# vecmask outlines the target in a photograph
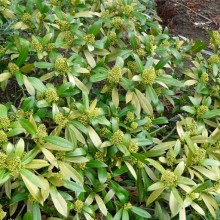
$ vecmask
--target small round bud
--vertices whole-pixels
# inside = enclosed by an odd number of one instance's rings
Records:
[[[51,51],[55,49],[55,43],[48,43],[46,47],[46,50],[50,52]]]
[[[135,116],[133,112],[128,112],[126,116],[126,121],[131,122],[133,122],[135,120]]]
[[[0,54],[4,54],[6,51],[6,49],[2,46],[0,44]]]
[[[117,145],[122,143],[123,142],[124,134],[121,130],[119,130],[115,132],[114,133],[112,137],[112,141],[111,141],[113,145]]]
[[[199,148],[199,150],[198,148],[192,158],[192,165],[197,165],[201,163],[205,158],[206,154],[206,150],[202,148]]]
[[[77,213],[81,213],[84,203],[82,201],[78,200],[74,203],[74,208],[73,208]]]
[[[128,148],[129,152],[132,153],[137,153],[139,149],[138,144],[139,143],[133,141],[129,143]]]
[[[116,66],[115,66],[110,70],[108,72],[108,81],[111,83],[119,83],[122,78],[122,71],[120,67]]]
[[[24,13],[21,19],[24,23],[29,23],[31,18],[31,15],[28,13]]]
[[[95,153],[95,159],[100,161],[104,161],[104,156],[102,152],[98,151]]]
[[[45,100],[50,103],[52,102],[56,102],[60,99],[59,98],[58,96],[55,88],[48,88],[45,93]]]
[[[6,167],[6,163],[7,155],[2,152],[0,152],[0,170]]]
[[[203,105],[202,105],[198,107],[197,112],[197,117],[199,117],[203,114],[207,112],[209,110],[207,106]]]
[[[200,80],[202,83],[206,83],[209,79],[209,77],[208,73],[203,73],[200,78]]]
[[[150,67],[150,68],[144,70],[142,74],[142,81],[144,84],[148,84],[152,85],[155,81],[156,77],[156,75],[154,67]]]
[[[120,29],[122,26],[124,22],[122,18],[120,17],[115,17],[112,19],[112,23],[113,25],[116,29]]]
[[[66,73],[70,70],[69,69],[66,58],[57,58],[54,65],[55,66],[55,70],[60,71],[62,73]]]
[[[128,210],[132,208],[132,204],[131,203],[127,203],[125,204],[124,205],[124,210]]]
[[[84,124],[82,125],[88,126],[89,124],[89,115],[85,113],[83,113],[78,119],[80,123]]]
[[[41,52],[43,50],[43,46],[42,45],[39,41],[35,40],[32,40],[31,45],[32,48],[38,52]]]
[[[10,62],[8,65],[8,68],[11,74],[13,75],[17,72],[19,71],[19,67],[14,63]]]
[[[146,52],[143,48],[139,48],[135,51],[137,52],[138,56],[143,57],[146,55]]]
[[[99,112],[100,112],[98,108],[96,108],[88,112],[88,117],[91,118],[97,118],[99,116]]]
[[[130,126],[133,130],[137,129],[138,127],[138,123],[136,122],[132,122]]]
[[[1,117],[0,120],[0,125],[2,129],[6,131],[9,127],[10,125],[10,121],[8,117],[7,116],[5,117]]]
[[[173,149],[171,149],[167,152],[166,157],[166,164],[171,167],[173,167],[175,165],[176,161],[176,160]]]
[[[133,10],[134,10],[132,5],[126,5],[123,10],[123,14],[124,14],[128,16],[130,16],[132,14]]]
[[[59,160],[63,161],[65,158],[65,152],[59,151],[60,152],[56,152],[55,156],[57,160]]]
[[[12,158],[8,160],[7,159],[7,164],[6,166],[9,171],[10,171],[13,176],[14,176],[18,175],[20,171],[22,166],[21,161],[19,157],[14,157]]]
[[[95,42],[95,36],[93,34],[89,34],[85,36],[84,35],[83,40],[88,44],[94,44]]]
[[[212,55],[208,60],[208,62],[211,64],[217,63],[220,63],[220,57],[216,54]]]
[[[8,138],[6,134],[3,130],[0,130],[0,145],[5,143],[8,142]]]
[[[165,186],[176,186],[177,176],[175,173],[169,170],[167,170],[162,174],[161,181],[163,181],[165,184]]]
[[[67,118],[61,113],[57,113],[54,118],[55,123],[59,125],[60,127],[64,128],[68,122]]]

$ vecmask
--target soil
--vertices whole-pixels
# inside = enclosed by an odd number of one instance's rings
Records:
[[[207,43],[209,40],[209,36],[207,30],[220,30],[220,0],[167,0],[169,1],[163,0],[154,0],[157,4],[157,9],[158,13],[162,20],[162,25],[168,27],[172,35],[178,35],[186,37],[195,40],[201,40]]]

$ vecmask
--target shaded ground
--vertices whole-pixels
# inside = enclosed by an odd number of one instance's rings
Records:
[[[168,26],[170,30],[171,34],[177,35],[181,35],[195,40],[199,39],[208,42],[209,36],[206,30],[220,30],[220,0],[168,0],[170,1],[162,0],[155,0],[158,5],[157,9],[159,14],[163,21],[163,25]]]

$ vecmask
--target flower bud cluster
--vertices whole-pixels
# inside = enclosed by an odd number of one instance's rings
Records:
[[[0,130],[0,145],[5,143],[8,142],[8,138],[6,134],[3,130]]]
[[[82,201],[78,200],[74,203],[74,208],[73,208],[77,213],[81,213],[84,203]]]
[[[220,32],[216,30],[216,31],[211,32],[213,33],[213,36],[210,40],[210,42],[217,46],[220,46]]]
[[[6,167],[11,173],[14,177],[15,176],[18,175],[22,167],[21,161],[19,157],[14,157],[12,158],[7,160]]]
[[[19,67],[14,63],[10,62],[8,65],[8,68],[11,74],[13,75],[17,72],[19,71]]]
[[[146,165],[142,162],[138,160],[136,162],[137,167],[140,169],[144,168],[145,166]]]
[[[108,81],[111,83],[119,83],[122,77],[122,69],[120,67],[116,66],[115,66],[110,70],[108,72]]]
[[[34,141],[37,143],[43,144],[45,143],[43,139],[44,137],[48,136],[47,130],[45,125],[44,124],[40,124],[37,129],[36,137],[34,137]]]
[[[146,130],[149,130],[153,125],[152,120],[148,117],[146,117],[147,121],[144,126]]]
[[[198,148],[192,158],[192,163],[190,164],[195,165],[200,164],[205,158],[206,154],[206,150],[202,148],[199,148],[199,150]]]
[[[213,96],[214,96],[218,97],[220,92],[220,86],[218,85],[211,87],[210,91],[210,95]]]
[[[133,71],[135,71],[137,68],[137,63],[134,61],[128,61],[127,64],[128,68]]]
[[[65,20],[58,20],[57,22],[61,31],[69,31],[70,29],[70,24]]]
[[[126,16],[131,16],[132,13],[134,9],[132,5],[128,5],[124,6],[123,10],[123,14],[128,15]]]
[[[89,117],[87,113],[82,113],[84,114],[80,115],[79,119],[78,117],[79,122],[86,126],[90,125],[89,124]]]
[[[7,116],[5,117],[1,117],[0,120],[0,125],[2,129],[6,131],[9,127],[10,125],[10,121],[8,117]]]
[[[132,208],[132,204],[131,203],[127,203],[125,204],[124,205],[124,210],[128,210]]]
[[[31,18],[31,15],[30,14],[26,12],[27,13],[24,13],[21,19],[24,23],[29,23]]]
[[[50,0],[50,4],[55,6],[59,6],[61,4],[61,0]]]
[[[209,110],[207,106],[203,105],[202,105],[198,107],[197,112],[197,117],[199,117],[203,114],[207,112]]]
[[[50,52],[51,51],[55,49],[55,43],[48,43],[46,46],[46,50]]]
[[[211,56],[210,57],[208,60],[209,63],[212,64],[216,63],[220,63],[220,57],[216,54],[215,54]]]
[[[169,149],[166,155],[166,164],[171,167],[173,167],[175,165],[176,161],[175,155],[173,149]]]
[[[177,175],[173,172],[169,170],[167,170],[162,174],[161,181],[163,181],[166,187],[167,186],[176,186],[177,179],[178,179]]]
[[[38,52],[41,52],[43,50],[43,46],[42,45],[39,41],[35,40],[32,40],[31,45],[32,48]]]
[[[95,42],[95,38],[94,34],[87,34],[89,35],[85,35],[83,38],[84,41],[88,44],[94,44]]]
[[[131,153],[137,153],[139,149],[138,144],[137,142],[131,141],[128,146],[128,151]]]
[[[144,57],[146,55],[146,51],[142,48],[138,48],[136,51],[136,53],[139,55],[137,56]]]
[[[57,113],[54,118],[55,123],[59,125],[60,127],[64,128],[68,122],[68,119],[61,113]]]
[[[68,64],[67,63],[67,59],[65,58],[57,58],[54,65],[55,66],[55,70],[59,71],[63,73],[67,73],[69,70]]]
[[[74,38],[71,32],[72,31],[65,31],[65,34],[64,39],[67,45],[70,45],[68,46],[72,45],[72,44],[74,40]]]
[[[113,25],[116,29],[120,29],[122,26],[124,22],[122,18],[120,17],[115,17],[112,19],[112,23]]]
[[[104,161],[104,156],[102,152],[98,151],[95,153],[95,159],[100,161]]]
[[[134,130],[138,128],[138,123],[136,122],[132,122],[130,126],[132,130],[133,129]]]
[[[60,152],[56,152],[55,156],[57,160],[59,160],[63,161],[65,158],[65,152],[59,151]]]
[[[110,13],[109,10],[106,10],[101,13],[101,18],[108,18]]]
[[[108,35],[109,40],[112,42],[116,42],[117,38],[117,36],[115,32],[116,31],[110,31]]]
[[[5,153],[1,152],[0,153],[0,170],[5,168],[6,167],[6,163],[7,155]]]
[[[117,145],[122,143],[123,142],[124,134],[121,130],[116,130],[118,131],[114,132],[114,134],[113,134],[111,143],[114,145]]]
[[[101,129],[100,134],[101,137],[106,137],[104,136],[110,133],[110,130],[107,128],[105,127]]]
[[[208,72],[207,74],[206,72],[202,74],[200,78],[200,80],[202,83],[206,83],[209,79],[209,77]]]
[[[0,44],[0,54],[4,54],[6,51],[6,49],[2,46]]]
[[[55,88],[48,88],[45,93],[44,96],[45,96],[45,100],[50,103],[53,102],[57,102],[59,99],[59,95],[58,97],[57,92]]]
[[[133,122],[135,120],[135,116],[133,112],[128,112],[126,116],[126,121],[131,122]]]
[[[88,114],[89,119],[92,118],[97,118],[99,115],[100,110],[98,108],[94,108],[94,109],[89,111]]]
[[[142,76],[142,81],[144,84],[148,84],[152,85],[155,81],[156,77],[156,75],[154,67],[150,67],[150,68],[144,70],[141,76]]]
[[[76,168],[77,170],[77,168],[81,170],[85,170],[86,168],[86,163],[84,162],[82,163],[77,163],[73,166]]]

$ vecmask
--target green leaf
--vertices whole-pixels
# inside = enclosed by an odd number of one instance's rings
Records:
[[[68,151],[68,150],[72,150],[73,148],[73,144],[67,140],[63,138],[55,136],[50,136],[42,138],[47,142],[59,147],[63,148]]]
[[[20,39],[22,47],[21,46],[21,51],[19,51],[19,56],[16,62],[16,63],[19,67],[23,64],[24,64],[25,61],[28,56],[29,46],[28,40],[27,42],[25,39]]]
[[[136,214],[144,218],[151,218],[151,216],[148,212],[141,208],[134,206],[132,206],[131,211]]]
[[[129,214],[127,210],[125,209],[123,209],[122,216],[122,220],[128,220],[129,218]]]
[[[102,25],[102,21],[100,20],[99,20],[94,23],[93,24],[89,29],[87,33],[90,34],[97,35],[100,31]]]
[[[0,117],[6,117],[7,115],[7,107],[4,105],[0,104]]]
[[[142,62],[139,57],[138,55],[134,54],[133,55],[135,60],[138,66],[138,69],[141,73],[144,69]]]
[[[159,75],[156,79],[156,81],[162,82],[167,85],[178,87],[185,87],[185,85],[183,83],[176,79],[172,77],[164,76],[166,75],[161,75],[160,77]]]
[[[99,168],[104,167],[102,168],[107,167],[108,167],[104,162],[97,160],[89,160],[91,161],[87,162],[87,166],[90,167],[95,168]]]
[[[157,105],[158,103],[158,97],[155,91],[151,85],[147,85],[146,88],[146,92],[149,96],[154,105]]]
[[[101,197],[97,194],[95,195],[95,199],[100,210],[104,216],[108,216],[107,215],[108,212],[104,202],[103,201]]]
[[[42,93],[44,93],[47,88],[46,87],[42,82],[41,80],[35,77],[28,77],[28,79],[34,88],[38,91]]]
[[[36,130],[34,126],[29,120],[25,119],[19,119],[19,121],[21,125],[28,133],[32,135],[36,134]]]
[[[215,110],[211,110],[201,115],[201,118],[206,119],[215,117],[219,117],[220,115],[220,109],[213,109]]]
[[[93,83],[96,82],[102,81],[106,79],[107,79],[107,75],[109,74],[105,73],[98,73],[93,75],[92,75],[89,80],[91,80],[89,81]]]
[[[101,146],[102,142],[99,136],[94,129],[90,126],[86,129],[88,129],[88,133],[90,138],[95,146],[98,148]]]
[[[162,57],[158,63],[156,64],[155,69],[158,70],[162,68],[169,62],[170,58],[169,56],[165,56],[167,57]]]
[[[56,187],[51,185],[50,188],[50,192],[51,198],[55,207],[59,213],[66,217],[67,217],[68,213],[67,208],[67,204],[65,200],[57,190]]]
[[[85,188],[84,190],[83,186],[80,185],[71,181],[67,180],[63,180],[64,184],[64,188],[65,187],[70,190],[76,192],[85,192]]]
[[[54,64],[53,63],[45,62],[35,62],[34,65],[35,67],[40,68],[53,68],[54,66]]]

